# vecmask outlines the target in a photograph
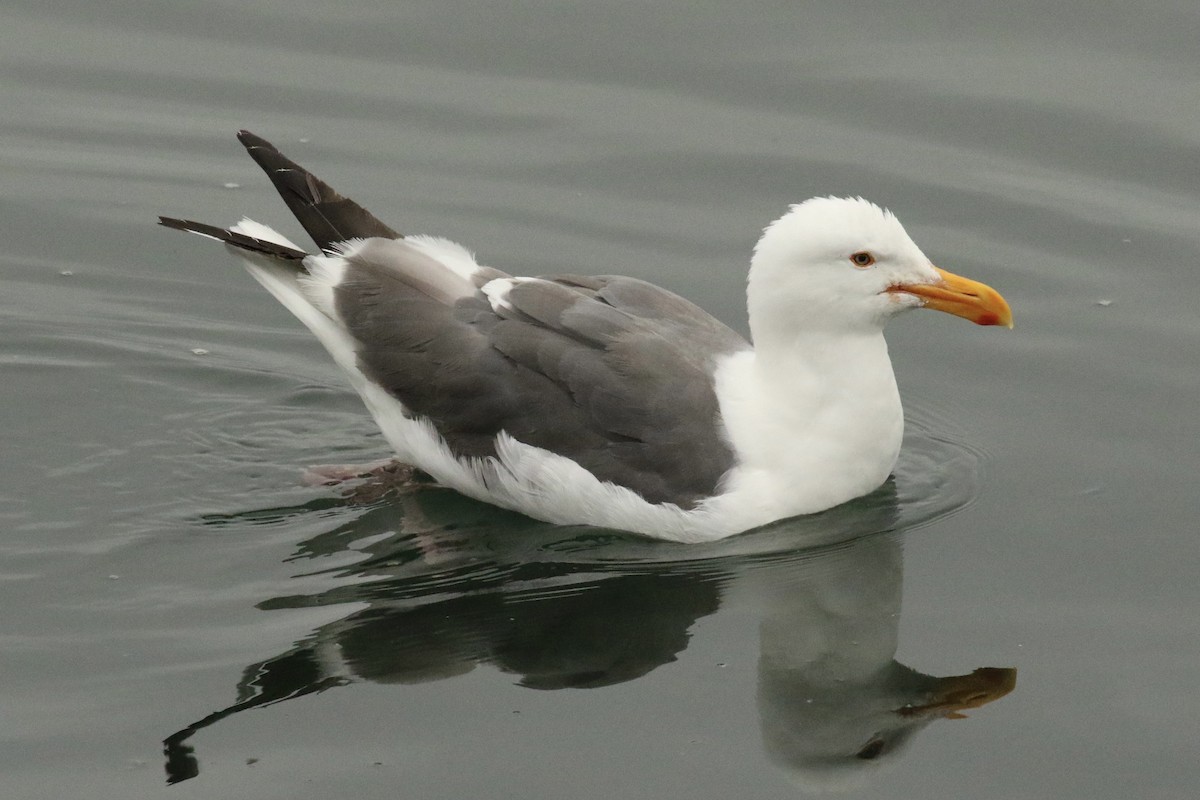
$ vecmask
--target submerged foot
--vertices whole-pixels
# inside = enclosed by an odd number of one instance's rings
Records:
[[[374,503],[393,491],[408,491],[430,482],[430,478],[424,472],[413,466],[394,459],[383,459],[365,464],[339,464],[315,465],[307,468],[301,478],[303,484],[309,486],[333,486],[361,479],[363,482],[347,489],[342,495],[354,503]]]

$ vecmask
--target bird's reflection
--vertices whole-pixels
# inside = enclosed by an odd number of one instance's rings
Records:
[[[683,547],[583,528],[554,527],[474,503],[446,490],[426,488],[408,492],[300,545],[297,560],[360,551],[365,558],[339,572],[348,583],[321,594],[274,598],[259,605],[265,610],[356,603],[360,610],[318,629],[285,653],[246,667],[235,703],[178,731],[164,741],[169,784],[197,776],[200,764],[188,739],[231,714],[360,681],[403,684],[450,679],[485,664],[514,675],[521,686],[544,690],[598,687],[633,680],[676,658],[686,647],[694,621],[716,611],[725,588],[734,582],[752,584],[765,600],[760,639],[758,700],[765,751],[797,780],[827,782],[884,760],[929,722],[989,702],[1012,689],[1015,670],[993,669],[947,679],[923,675],[895,662],[902,573],[895,489],[890,485],[867,498],[820,515],[794,520],[720,543]],[[836,543],[797,551],[793,543],[823,540]],[[285,515],[280,511],[254,513],[253,518]]]
[[[981,706],[1008,693],[1015,685],[1015,669],[983,668],[962,676],[939,677],[923,674],[896,661],[902,578],[901,541],[897,532],[857,540],[844,548],[833,548],[803,569],[775,573],[760,628],[758,703],[764,744],[769,757],[807,788],[845,788],[899,753],[915,734],[938,718],[962,718],[964,710]]]

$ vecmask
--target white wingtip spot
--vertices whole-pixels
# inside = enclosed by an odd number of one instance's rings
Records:
[[[517,278],[504,278],[490,281],[483,286],[481,290],[487,297],[492,308],[497,314],[511,313],[516,310],[507,297],[515,285],[523,279]]]

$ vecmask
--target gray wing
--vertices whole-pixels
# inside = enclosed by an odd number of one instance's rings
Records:
[[[494,455],[496,435],[503,431],[518,440],[571,458],[601,479],[631,488],[650,502],[674,502],[686,508],[715,493],[722,476],[733,466],[734,456],[723,436],[712,378],[715,362],[722,356],[749,347],[745,340],[696,306],[663,289],[633,278],[561,276],[518,280],[498,304],[478,290],[447,304],[411,287],[393,267],[355,262],[336,291],[338,315],[360,345],[358,367],[414,413],[430,419],[456,455]]]
[[[337,318],[357,343],[357,368],[401,402],[410,413],[429,418],[457,456],[494,456],[496,436],[503,431],[520,441],[564,455],[604,480],[633,489],[651,502],[674,502],[687,509],[714,492],[735,460],[724,438],[711,374],[719,357],[750,347],[744,339],[698,307],[668,291],[633,278],[563,276],[516,280],[501,303],[494,304],[481,288],[506,274],[483,266],[468,277],[445,266],[257,136],[242,130],[238,136],[319,248],[330,252],[347,239],[364,239],[346,259],[346,271],[334,291]],[[165,226],[198,233],[264,256],[297,275],[306,270],[303,251],[192,221],[161,217]]]

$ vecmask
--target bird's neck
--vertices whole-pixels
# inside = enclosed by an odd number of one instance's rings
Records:
[[[778,517],[811,513],[866,494],[884,482],[896,462],[903,430],[903,415],[885,340],[879,330],[860,332],[799,332],[789,338],[756,342],[755,350],[731,356],[717,371],[717,391],[726,432],[738,456],[738,465],[726,479],[727,491],[742,493],[747,501],[770,508]]]

